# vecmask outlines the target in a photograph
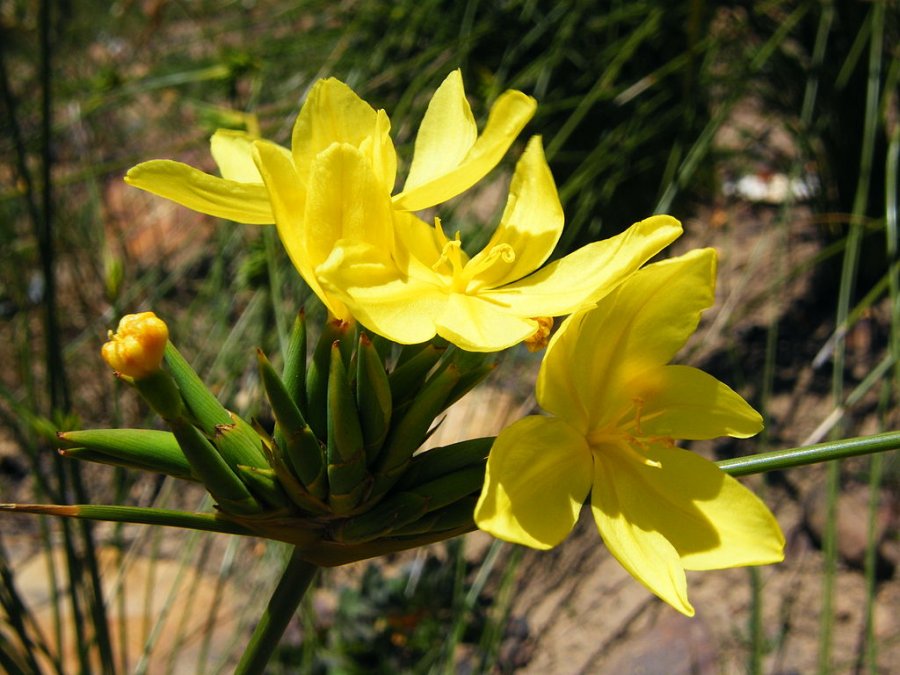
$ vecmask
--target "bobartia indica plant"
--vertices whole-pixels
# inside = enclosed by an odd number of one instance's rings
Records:
[[[676,441],[751,436],[762,430],[762,417],[728,385],[695,368],[670,363],[714,301],[716,254],[708,248],[647,264],[682,233],[680,222],[668,215],[653,215],[611,238],[595,242],[548,263],[564,228],[563,211],[539,136],[528,140],[515,168],[499,224],[482,250],[469,253],[451,225],[419,215],[468,190],[496,166],[532,117],[537,102],[517,90],[502,93],[479,131],[465,95],[460,71],[453,71],[436,91],[421,123],[403,189],[395,193],[398,163],[388,118],[334,78],[316,82],[301,108],[288,149],[247,132],[219,130],[210,141],[220,177],[171,160],[149,160],[129,170],[126,182],[204,213],[253,226],[274,227],[298,273],[328,311],[324,324],[310,327],[299,307],[279,371],[257,350],[260,383],[276,423],[270,429],[223,406],[170,340],[167,323],[150,311],[126,315],[101,349],[103,358],[153,409],[169,430],[105,429],[60,432],[59,445],[65,457],[160,473],[204,486],[216,507],[209,514],[115,505],[2,505],[4,510],[205,530],[279,540],[293,546],[293,555],[236,671],[260,673],[319,567],[340,565],[442,541],[479,528],[501,539],[542,550],[563,542],[584,507],[590,508],[604,545],[639,582],[679,612],[693,616],[684,571],[775,563],[783,559],[784,536],[767,506],[733,476],[896,447],[895,434],[860,443],[833,443],[716,464],[676,445]],[[495,438],[460,438],[456,443],[422,450],[448,407],[479,385],[494,368],[496,354],[523,343],[544,355],[534,392],[542,413],[513,422]]]

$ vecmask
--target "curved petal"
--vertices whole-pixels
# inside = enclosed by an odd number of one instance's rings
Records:
[[[450,293],[447,297],[446,306],[437,322],[437,333],[463,350],[475,352],[496,352],[513,346],[534,334],[538,328],[537,321],[525,318],[520,318],[498,309],[477,296],[471,296],[458,293]]]
[[[436,319],[443,313],[448,297],[438,285],[416,277],[404,275],[382,250],[369,244],[356,241],[341,241],[336,244],[328,259],[317,268],[317,276],[332,296],[340,299],[358,321],[371,331],[400,344],[417,344],[431,339],[436,333]]]
[[[537,383],[538,402],[547,410],[561,415],[572,403],[572,397],[580,399],[582,408],[590,411],[590,427],[619,423],[619,418],[632,404],[631,392],[625,388],[643,373],[667,363],[696,327],[702,309],[710,305],[713,299],[715,256],[710,248],[649,266],[632,274],[592,309],[565,320],[550,342]],[[568,371],[571,381],[559,380]],[[563,363],[551,366],[557,359]]]
[[[497,229],[489,242],[481,252],[472,258],[470,265],[475,269],[488,255],[493,258],[490,266],[473,278],[470,288],[490,288],[513,282],[536,270],[552,253],[562,232],[564,221],[564,216],[554,181],[544,155],[540,137],[535,136],[529,142],[524,153],[518,162],[511,182],[507,204]],[[514,258],[509,261],[504,257],[495,255],[495,247],[509,247],[514,254]]]
[[[560,543],[572,529],[591,486],[592,458],[584,438],[559,419],[531,416],[518,421],[501,432],[490,451],[484,487],[475,510],[475,522],[479,528],[501,539],[539,549],[548,549]]]
[[[279,150],[279,146],[266,141],[255,141],[253,149],[255,162],[267,188],[271,201],[279,236],[293,264],[310,288],[320,299],[335,317],[345,319],[349,317],[347,309],[336,299],[325,292],[318,280],[315,269],[306,247],[304,214],[306,210],[306,191],[295,170],[292,160]]]
[[[465,191],[480,180],[497,165],[512,143],[533,115],[536,108],[536,100],[514,89],[503,93],[493,105],[485,128],[464,158],[453,167],[442,164],[445,169],[442,173],[437,173],[438,167],[434,166],[421,174],[429,179],[417,185],[407,182],[404,191],[394,197],[395,208],[410,211],[418,211],[443,202]]]
[[[361,147],[371,159],[373,168],[389,194],[393,193],[396,180],[397,158],[390,134],[390,121],[385,111],[380,109],[376,112],[376,126],[370,143],[364,143]]]
[[[714,249],[695,249],[684,255],[649,265],[632,276],[598,305],[602,313],[606,310],[608,319],[594,318],[590,320],[606,322],[606,338],[620,363],[634,373],[647,365],[665,365],[681,348],[696,329],[702,312],[714,303],[715,295],[716,256]]]
[[[680,223],[670,216],[654,216],[633,225],[626,231],[609,239],[589,244],[516,282],[487,292],[493,301],[506,306],[514,313],[523,316],[558,316],[571,313],[596,302],[646,261],[679,236],[682,231]]]
[[[410,264],[422,265],[432,271],[442,257],[443,249],[446,239],[436,228],[423,221],[410,212],[395,211],[394,218],[394,225],[398,265],[406,271]]]
[[[686,366],[671,365],[646,371],[626,386],[625,398],[640,401],[640,430],[644,434],[691,440],[708,439],[726,435],[739,438],[748,438],[763,429],[763,418],[739,395],[726,385],[710,375],[698,369]]]
[[[459,166],[477,140],[477,126],[465,94],[461,72],[458,68],[451,72],[435,92],[430,101],[416,136],[413,156],[405,186],[406,192],[439,178]]]
[[[646,527],[661,533],[677,550],[685,569],[703,570],[776,563],[783,560],[784,536],[770,510],[750,491],[711,462],[689,451],[659,444],[648,444],[642,447],[643,454],[661,466],[639,466],[625,477],[621,476],[617,479],[623,495],[628,488],[633,499],[627,505],[627,513]],[[636,482],[626,487],[632,476]]]
[[[292,135],[292,151],[295,165],[301,180],[305,183],[307,170],[315,157],[334,143],[347,143],[365,152],[372,165],[372,169],[385,186],[389,194],[393,186],[396,168],[396,155],[389,135],[390,125],[385,113],[374,109],[345,84],[333,78],[316,81],[308,95],[295,123]]]
[[[585,311],[574,314],[567,318],[551,338],[541,363],[535,389],[536,401],[542,409],[564,419],[575,428],[586,435],[590,429],[591,410],[606,410],[608,406],[601,407],[605,402],[594,397],[607,391],[593,392],[595,381],[602,377],[603,370],[607,365],[603,350],[603,343],[596,324],[589,325],[590,332],[582,327],[589,313]],[[580,348],[580,342],[595,342],[598,358],[585,359],[575,354]]]
[[[246,132],[221,129],[216,131],[210,139],[211,153],[218,167],[223,178],[237,182],[262,184],[262,178],[253,160],[252,149],[253,142],[259,138]]]
[[[661,472],[659,468],[642,465],[615,449],[597,448],[598,455],[594,465],[594,481],[591,496],[591,507],[600,535],[613,556],[621,563],[626,570],[653,593],[679,611],[688,616],[694,616],[694,609],[688,600],[686,578],[679,553],[656,526],[655,519],[668,505],[647,489],[644,474],[649,471]]]
[[[315,157],[309,171],[303,220],[302,241],[311,266],[316,267],[329,257],[336,242],[341,239],[350,239],[370,243],[389,255],[393,248],[394,238],[390,197],[372,170],[368,161],[358,149],[347,143],[335,143]]]
[[[238,182],[213,176],[183,163],[166,160],[153,160],[136,165],[125,175],[125,183],[173,201],[195,211],[246,224],[271,224],[275,221],[266,188],[262,185]]]

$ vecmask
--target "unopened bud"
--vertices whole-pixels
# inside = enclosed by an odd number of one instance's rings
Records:
[[[168,326],[152,312],[125,315],[120,321],[116,332],[109,331],[109,340],[102,346],[101,355],[108,365],[118,372],[136,380],[142,379],[159,370],[168,340]]]

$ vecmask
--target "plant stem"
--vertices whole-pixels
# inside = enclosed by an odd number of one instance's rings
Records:
[[[253,675],[262,674],[278,643],[316,574],[318,567],[300,558],[298,549],[294,548],[291,557],[262,617],[261,618],[235,671],[235,675]]]
[[[814,445],[718,461],[717,465],[725,472],[735,477],[777,470],[783,470],[805,465],[892,450],[900,449],[900,430],[874,435],[821,443]]]

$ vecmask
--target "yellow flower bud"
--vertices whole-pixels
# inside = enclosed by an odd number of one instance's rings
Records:
[[[119,322],[117,332],[109,331],[109,340],[102,346],[101,355],[108,365],[121,374],[137,379],[142,379],[159,370],[168,339],[168,326],[152,312],[125,315]]]

